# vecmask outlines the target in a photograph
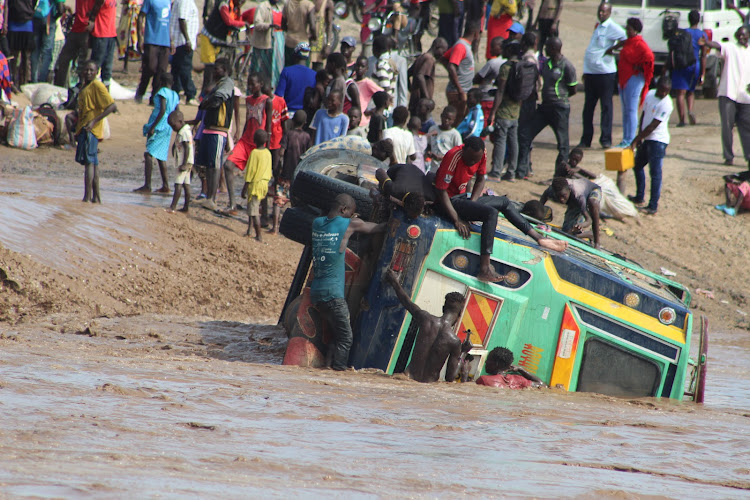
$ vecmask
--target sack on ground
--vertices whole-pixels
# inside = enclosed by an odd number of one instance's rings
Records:
[[[13,110],[13,114],[8,127],[7,140],[9,146],[29,150],[37,148],[37,144],[33,120],[34,114],[30,105],[23,108]]]
[[[626,217],[638,217],[638,212],[634,204],[621,194],[614,181],[602,173],[592,181],[602,189],[602,198],[600,202],[600,206],[601,210],[617,218]]]
[[[43,117],[49,122],[51,130],[50,137],[53,144],[58,145],[60,144],[61,122],[55,109],[52,105],[45,103],[37,108],[37,113]],[[39,133],[37,133],[37,143],[43,143],[40,139]]]
[[[53,136],[54,126],[44,116],[35,113],[33,119],[34,128],[37,145],[46,144],[53,144],[54,142]]]

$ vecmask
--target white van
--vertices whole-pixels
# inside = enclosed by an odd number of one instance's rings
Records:
[[[721,43],[734,41],[734,33],[742,25],[742,21],[735,11],[727,8],[728,0],[612,0],[612,19],[624,27],[628,18],[637,17],[643,22],[643,30],[641,34],[654,53],[657,68],[655,74],[659,75],[661,67],[668,58],[667,41],[664,37],[664,22],[666,17],[677,17],[678,28],[689,28],[688,14],[693,8],[701,12],[702,20],[698,27],[706,31],[710,39]],[[703,86],[704,96],[715,96],[720,74],[720,65],[715,50],[707,57],[706,74]],[[736,2],[744,10],[748,1]]]

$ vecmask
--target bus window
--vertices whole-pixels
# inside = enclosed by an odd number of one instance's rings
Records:
[[[616,0],[610,3],[613,5],[611,6],[616,7],[634,7],[641,8],[642,6],[642,1],[640,0]]]
[[[721,0],[704,0],[704,10],[721,10],[722,6],[721,5]]]
[[[694,9],[698,10],[702,7],[700,5],[700,0],[647,0],[647,7],[675,10],[680,9],[690,10]]]
[[[619,397],[646,397],[655,395],[661,379],[661,371],[656,363],[635,354],[596,337],[590,337],[585,342],[578,382],[577,391],[582,392],[594,392]]]

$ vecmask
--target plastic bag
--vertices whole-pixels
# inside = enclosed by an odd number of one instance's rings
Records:
[[[601,210],[606,212],[615,217],[622,217],[626,216],[633,217],[638,217],[638,212],[634,204],[621,194],[614,181],[602,173],[592,181],[602,189],[602,199],[600,203]]]
[[[9,146],[27,150],[35,149],[37,146],[36,136],[33,122],[34,116],[31,106],[27,106],[21,109],[14,109],[8,128],[7,141]]]

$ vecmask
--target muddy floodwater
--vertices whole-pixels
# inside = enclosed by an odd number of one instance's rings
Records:
[[[204,289],[216,294],[226,288],[214,281],[207,286],[191,276],[187,293],[173,294],[167,279],[134,282],[132,265],[156,276],[163,258],[201,237],[195,230],[185,242],[156,223],[186,220],[199,227],[217,226],[202,246],[219,237],[230,248],[245,225],[198,213],[203,219],[153,219],[168,198],[133,196],[125,185],[110,182],[101,208],[80,203],[77,182],[61,180],[40,195],[29,195],[31,180],[17,178],[0,190],[0,211],[5,218],[0,244],[40,265],[39,269],[7,269],[22,288],[54,271],[55,283],[69,285],[49,296],[50,314],[0,327],[0,498],[346,498],[431,497],[750,498],[750,333],[744,329],[712,328],[705,405],[657,399],[631,400],[553,390],[507,391],[467,384],[418,384],[400,376],[390,377],[376,371],[337,372],[280,366],[287,336],[276,324],[276,309],[251,306],[269,291],[235,290],[236,295],[255,293],[249,306],[209,299],[206,307],[223,307],[217,314],[245,319],[220,321],[207,314],[153,314],[148,307],[169,295],[174,311]],[[75,314],[54,305],[72,293],[97,295],[106,307],[106,294],[135,305],[121,313]],[[193,254],[177,271],[187,273],[199,259]],[[211,280],[219,280],[222,267],[209,266]],[[111,284],[125,281],[128,291]],[[289,278],[272,277],[272,284]]]
[[[750,447],[750,339],[747,334],[715,332],[705,406],[654,399],[624,400],[589,394],[573,394],[552,390],[502,391],[469,384],[421,384],[375,372],[335,372],[279,366],[285,335],[277,326],[155,316],[96,320],[82,332],[66,318],[50,317],[46,323],[3,333],[0,369],[0,444],[0,493],[13,497],[206,497],[219,498],[304,496],[309,497],[430,497],[471,496],[627,498],[631,495],[679,498],[750,498],[750,471],[747,460]]]

